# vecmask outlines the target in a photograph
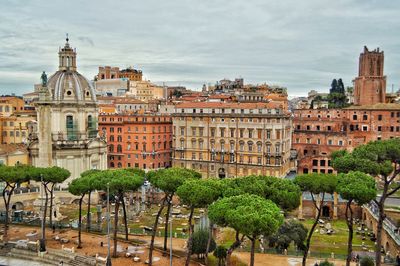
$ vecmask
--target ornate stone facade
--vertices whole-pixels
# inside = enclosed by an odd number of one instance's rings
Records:
[[[290,152],[292,128],[292,120],[290,114],[274,103],[243,103],[191,102],[176,105],[173,116],[173,135],[174,139],[173,166],[193,169],[200,172],[205,177],[217,177],[222,178],[244,176],[253,174],[283,177],[291,170],[291,156]]]
[[[31,134],[30,138],[29,149],[33,165],[42,167],[55,166],[66,168],[71,172],[71,179],[66,181],[61,185],[65,188],[72,178],[77,178],[83,171],[91,169],[107,169],[106,148],[106,144],[105,140],[99,137],[97,124],[98,118],[98,107],[94,91],[87,79],[77,72],[76,61],[76,50],[71,48],[67,39],[65,46],[59,52],[59,70],[50,77],[48,81],[46,76],[42,74],[42,86],[39,92],[39,99],[34,103],[37,111],[38,126],[38,130],[36,134]]]

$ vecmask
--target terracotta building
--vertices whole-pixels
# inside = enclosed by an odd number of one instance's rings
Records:
[[[172,132],[172,120],[169,115],[151,114],[134,114],[123,113],[119,114],[100,114],[99,119],[99,128],[107,138],[108,148],[108,168],[122,168],[131,167],[140,168],[145,170],[150,169],[157,169],[171,166]]]
[[[400,137],[400,104],[390,103],[385,103],[385,90],[386,78],[383,74],[383,53],[378,49],[371,52],[365,47],[364,52],[360,56],[359,75],[355,80],[355,90],[354,101],[356,105],[341,109],[310,109],[294,110],[294,115],[293,148],[297,150],[298,162],[298,173],[305,173],[313,172],[326,173],[330,173],[334,171],[331,165],[330,156],[333,151],[344,149],[351,151],[354,147],[376,140]]]
[[[283,177],[291,170],[290,159],[291,136],[292,130],[292,120],[289,113],[281,109],[274,103],[191,102],[176,105],[172,115],[173,119],[174,150],[173,155],[173,166],[189,168],[197,170],[205,177],[229,177],[244,176],[253,174]]]
[[[316,172],[323,173],[332,173],[333,171],[330,160],[330,156],[333,151],[344,149],[350,150],[359,145],[365,144],[371,141],[382,139],[388,139],[394,137],[400,137],[400,104],[377,104],[366,106],[353,106],[343,109],[319,109],[295,110],[293,123],[294,127],[293,136],[293,148],[297,150],[298,156],[298,173]]]
[[[103,66],[104,67],[100,66],[99,71],[97,76],[97,80],[112,79],[128,78],[130,81],[141,81],[142,79],[142,71],[129,67],[125,69],[120,70],[119,67]]]
[[[364,51],[360,54],[359,63],[359,72],[358,77],[355,78],[354,83],[354,105],[369,105],[379,103],[384,103],[386,95],[386,76],[383,75],[384,61],[384,55],[383,51],[379,51],[379,48],[369,52],[368,47],[364,46]]]

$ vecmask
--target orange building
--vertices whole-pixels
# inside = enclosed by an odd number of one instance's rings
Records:
[[[108,146],[108,168],[122,168],[131,167],[140,168],[145,170],[150,169],[157,169],[171,166],[172,136],[172,121],[171,116],[162,114],[133,114],[123,113],[119,114],[99,114],[99,129],[106,135]]]

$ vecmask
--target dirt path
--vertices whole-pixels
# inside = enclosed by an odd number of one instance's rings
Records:
[[[255,265],[260,266],[300,266],[303,258],[297,257],[291,257],[283,256],[268,254],[263,254],[257,253],[255,256]],[[246,263],[250,263],[250,253],[246,252],[234,252],[233,254],[237,256],[240,260]],[[306,261],[308,261],[307,266],[314,266],[316,261],[321,262],[321,259],[310,258]],[[330,260],[329,261],[334,263],[335,266],[345,266],[345,261],[339,260]],[[353,263],[355,264],[350,264],[355,266],[357,264]]]
[[[94,256],[98,254],[103,257],[107,257],[107,237],[88,233],[82,231],[82,249],[76,249],[76,243],[78,232],[74,230],[56,230],[54,235],[51,229],[47,228],[46,232],[47,244],[48,248],[61,249],[62,244],[52,238],[56,236],[70,240],[71,241],[63,246],[70,248],[74,247],[76,252],[89,256]],[[301,257],[290,257],[279,255],[265,254],[257,253],[255,256],[255,265],[260,266],[301,266]],[[118,258],[112,258],[112,262],[113,266],[142,265],[147,265],[143,262],[148,258],[148,245],[144,243],[143,247],[144,253],[139,255],[141,262],[134,263],[132,258],[125,258],[122,252]],[[36,230],[40,235],[40,228],[34,227],[10,226],[10,240],[27,239],[26,234]],[[125,247],[135,245],[132,241],[135,240],[150,241],[150,236],[129,236],[130,242],[118,241],[118,243],[125,251]],[[169,266],[169,256],[163,257],[161,252],[156,250],[153,255],[161,259],[153,265]],[[173,249],[183,252],[186,240],[178,238],[173,238]],[[238,257],[242,262],[249,263],[250,259],[250,253],[246,252],[234,252],[233,255]],[[185,258],[179,258],[173,257],[173,266],[180,266],[184,265]],[[321,259],[309,258],[307,266],[314,266],[316,261],[321,261]],[[335,266],[344,266],[345,262],[341,260],[328,260],[335,263]],[[163,237],[156,237],[156,246],[162,247]],[[193,262],[191,266],[200,265]],[[113,246],[113,242],[111,239],[111,249]],[[103,242],[103,248],[99,245]],[[168,248],[170,242],[168,238]]]

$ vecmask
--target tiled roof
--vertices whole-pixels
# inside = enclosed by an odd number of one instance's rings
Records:
[[[17,151],[20,151],[26,153],[28,152],[25,144],[0,144],[0,154],[8,154],[13,153]]]
[[[184,102],[186,103],[181,103],[177,105],[176,104],[176,108],[228,108],[249,109],[260,109],[265,108],[270,109],[279,108],[280,104],[271,102],[269,103],[251,103],[229,102],[223,103],[221,102]]]
[[[392,103],[377,103],[379,104],[369,105],[364,105],[356,106],[356,105],[345,108],[343,109],[354,110],[400,110],[400,104]]]

